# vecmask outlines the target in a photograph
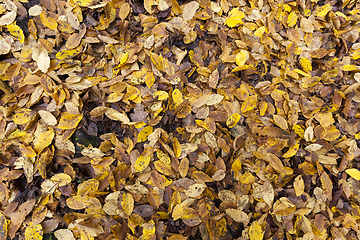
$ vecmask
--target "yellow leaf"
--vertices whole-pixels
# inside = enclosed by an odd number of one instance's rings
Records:
[[[125,3],[121,5],[119,13],[119,16],[122,21],[124,21],[130,12],[131,10],[130,4],[129,3]]]
[[[293,71],[296,73],[301,74],[301,75],[306,77],[311,78],[311,75],[299,69],[294,69]]]
[[[188,237],[177,234],[175,235],[176,234],[172,234],[172,236],[166,239],[169,240],[187,240],[188,238]]]
[[[150,162],[150,156],[148,157],[144,157],[140,155],[137,159],[135,163],[135,172],[141,172],[145,170],[149,164]]]
[[[286,197],[282,197],[274,203],[273,208],[273,213],[277,215],[283,216],[287,216],[293,213],[296,209],[296,205],[288,199]],[[261,237],[260,239],[262,239]]]
[[[123,53],[122,55],[121,53],[119,66],[121,66],[126,63],[127,60],[129,55],[128,53]]]
[[[82,114],[72,114],[64,113],[61,118],[57,127],[61,129],[72,129],[76,128],[76,127],[81,120],[82,120],[83,116]]]
[[[158,149],[157,154],[158,159],[167,164],[171,164],[171,160],[165,153],[160,150],[159,151]]]
[[[174,136],[173,143],[173,147],[175,155],[177,158],[180,157],[181,153],[181,145],[177,138],[175,137]]]
[[[156,229],[155,230],[155,225],[153,220],[150,220],[148,223],[142,224],[143,231],[143,235],[139,238],[139,240],[143,240],[152,239],[154,238]]]
[[[53,176],[52,176],[50,180],[58,184],[59,187],[65,186],[70,183],[72,179],[71,178],[68,174],[63,173],[59,173],[57,174]]]
[[[360,132],[355,135],[355,139],[359,140],[360,138]]]
[[[127,215],[130,216],[134,208],[134,201],[133,196],[129,193],[125,193],[122,195],[121,204],[122,208]]]
[[[295,133],[301,137],[302,138],[304,138],[305,131],[300,125],[294,124],[292,127],[292,128],[295,132]]]
[[[220,239],[220,237],[224,237],[225,236],[227,231],[226,220],[225,218],[221,218],[220,220],[210,220],[210,226],[211,230],[214,235],[214,238],[212,239]]]
[[[169,94],[165,91],[156,91],[158,92],[154,92],[153,95],[154,97],[158,96],[158,100],[163,101],[161,100],[166,100],[169,96]]]
[[[164,67],[163,61],[164,61],[163,57],[160,55],[158,55],[154,53],[150,53],[150,57],[152,61],[155,66],[159,71],[163,71]]]
[[[13,118],[14,123],[20,125],[26,124],[27,123],[31,120],[34,115],[34,113],[31,109],[27,109],[23,108],[19,110],[15,113],[15,114]]]
[[[0,236],[3,236],[3,238],[0,238],[0,239],[5,240],[7,236],[8,222],[4,215],[3,215],[1,211],[0,214]]]
[[[25,240],[42,240],[43,238],[43,229],[41,225],[41,224],[32,225],[34,224],[31,221],[29,225],[29,226],[26,227],[25,232]]]
[[[88,207],[93,201],[92,199],[87,196],[76,195],[71,197],[66,200],[66,203],[69,208],[76,210],[80,210]]]
[[[83,240],[94,240],[94,237],[89,234],[89,233],[82,230],[80,232],[80,239]]]
[[[174,221],[175,221],[181,218],[184,214],[184,210],[189,206],[195,201],[195,199],[189,198],[178,204],[173,208],[172,217]],[[175,198],[174,200],[176,200]],[[181,202],[181,199],[180,200]]]
[[[92,5],[92,0],[74,0],[74,2],[80,6],[84,7]]]
[[[127,136],[124,140],[125,145],[127,145],[126,151],[128,152],[126,153],[130,153],[133,148],[134,148],[134,144],[132,140],[128,137]]]
[[[175,89],[172,93],[172,97],[175,107],[179,106],[183,101],[183,96],[179,89]]]
[[[46,131],[42,133],[36,138],[36,141],[34,149],[37,153],[41,152],[43,149],[50,145],[54,137],[55,133],[52,131]]]
[[[239,24],[243,24],[245,23],[241,20],[245,17],[245,13],[239,10],[239,8],[234,8],[229,12],[229,16],[224,24],[232,28]]]
[[[264,26],[260,27],[254,32],[254,35],[258,36],[260,39],[266,31],[266,27]]]
[[[294,27],[297,22],[298,17],[297,16],[296,12],[294,11],[292,11],[289,15],[287,21],[287,23],[289,27]]]
[[[288,158],[292,157],[298,152],[300,144],[298,143],[294,145],[295,146],[290,147],[288,151],[285,154],[284,153],[282,157],[284,158]]]
[[[112,120],[119,121],[120,121],[125,124],[128,124],[130,121],[128,117],[125,113],[121,113],[115,109],[113,108],[107,108],[105,115]]]
[[[264,232],[263,231],[260,224],[259,225],[258,221],[254,221],[250,227],[249,228],[249,232],[250,240],[256,240],[263,239]]]
[[[71,49],[73,50],[64,50],[60,51],[56,54],[56,58],[60,60],[64,60],[73,58],[73,57],[79,53],[76,49]]]
[[[42,11],[40,15],[40,19],[43,25],[47,27],[52,30],[56,30],[57,28],[57,24],[56,20],[48,16],[48,14],[46,12]]]
[[[255,177],[248,171],[246,172],[242,175],[241,176],[239,179],[242,184],[251,184],[255,182]]]
[[[3,141],[7,141],[13,139],[19,138],[25,136],[26,134],[26,132],[18,129],[15,130],[15,131],[10,134],[5,138],[4,137]]]
[[[288,125],[287,122],[284,117],[283,117],[279,115],[273,115],[273,117],[275,124],[281,128],[281,129],[286,130],[288,129]]]
[[[135,103],[136,99],[136,98],[140,97],[141,94],[139,89],[134,86],[128,85],[127,86],[127,92],[123,98],[123,101],[128,100],[133,100]]]
[[[332,9],[332,7],[330,3],[327,4],[322,6],[317,9],[316,14],[317,17],[325,17],[328,12]]]
[[[227,118],[226,125],[230,128],[231,128],[235,127],[241,118],[241,115],[237,113],[232,114],[228,119]]]
[[[120,101],[123,98],[124,94],[125,93],[118,92],[114,92],[110,94],[106,100],[108,102],[112,103]]]
[[[182,159],[179,165],[179,172],[181,177],[185,177],[188,173],[189,167],[189,161],[186,157]]]
[[[99,181],[96,179],[90,179],[86,181],[79,184],[77,191],[77,195],[90,195],[94,193],[98,190],[99,186]]]
[[[249,111],[255,108],[257,104],[257,95],[250,95],[252,96],[248,96],[242,104],[241,107],[241,112],[244,113]]]
[[[345,172],[353,178],[359,181],[360,179],[360,171],[357,169],[351,168],[353,169],[346,169]]]
[[[35,151],[29,146],[20,145],[19,148],[22,154],[27,157],[35,157],[36,155]]]
[[[249,58],[249,52],[245,50],[241,50],[236,56],[235,60],[238,66],[240,66],[244,65]]]
[[[301,196],[303,194],[304,190],[305,187],[304,182],[301,175],[299,175],[295,178],[294,185],[293,183],[296,196]]]
[[[147,140],[149,135],[153,132],[153,127],[151,126],[147,126],[143,128],[138,135],[138,139],[137,142],[142,142]]]
[[[359,70],[359,67],[358,66],[350,65],[344,65],[342,68],[343,71],[352,71]]]
[[[164,162],[159,160],[160,161],[155,161],[154,164],[155,167],[158,172],[165,175],[170,176],[174,176],[174,171],[173,173],[172,168],[170,164]]]
[[[21,43],[23,44],[25,40],[25,37],[22,29],[17,25],[16,26],[16,22],[15,22],[11,24],[6,26],[11,35],[12,35],[17,38],[18,38]]]
[[[300,63],[302,67],[305,72],[310,72],[312,71],[312,67],[311,62],[308,58],[303,57],[300,59]]]
[[[260,114],[259,112],[260,116],[264,116],[268,107],[268,105],[266,101],[261,101],[259,104]]]

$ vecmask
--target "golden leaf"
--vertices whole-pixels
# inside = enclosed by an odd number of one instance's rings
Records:
[[[3,240],[5,240],[7,236],[8,228],[8,222],[4,215],[3,215],[1,211],[0,214],[0,237],[1,235],[0,239]]]
[[[250,240],[254,240],[263,239],[264,231],[263,231],[261,226],[258,221],[254,221],[249,228],[249,232]]]
[[[106,116],[111,119],[116,121],[120,121],[125,124],[128,124],[130,121],[127,115],[123,113],[121,113],[115,109],[111,108],[107,108],[106,112],[105,113]]]
[[[244,113],[249,111],[255,108],[257,104],[257,95],[252,95],[248,96],[242,104],[241,107],[241,112]]]
[[[44,11],[42,11],[40,15],[40,17],[42,24],[52,30],[56,30],[58,25],[57,24],[56,20],[52,18]]]
[[[134,208],[134,201],[133,196],[129,193],[125,193],[122,195],[121,204],[122,208],[127,215],[130,216]]]
[[[46,131],[40,134],[37,137],[34,142],[35,146],[34,147],[35,152],[39,153],[45,148],[50,145],[55,135],[54,131],[48,130],[50,131]]]
[[[136,161],[135,164],[134,169],[135,167],[135,172],[141,172],[145,170],[148,166],[150,162],[150,156],[148,157],[139,156]]]
[[[298,142],[297,144],[294,144],[296,145],[290,147],[286,153],[284,153],[282,157],[284,158],[288,158],[292,157],[298,152],[300,145]]]
[[[151,126],[147,126],[143,128],[138,135],[138,139],[137,142],[142,142],[148,140],[148,136],[153,132],[153,127]]]
[[[229,16],[226,20],[225,25],[226,25],[232,28],[239,24],[243,24],[244,22],[241,20],[245,17],[245,13],[239,10],[239,8],[234,8],[229,12]]]
[[[57,174],[53,176],[52,176],[50,180],[58,184],[59,187],[65,186],[69,184],[71,181],[72,180],[70,176],[66,174],[62,173],[59,173]]]
[[[312,65],[311,61],[307,58],[303,57],[300,58],[300,63],[302,67],[305,72],[311,72],[312,70]]]
[[[78,53],[77,49],[73,49],[71,50],[63,50],[56,53],[56,58],[60,60],[64,60],[72,58],[78,54],[79,52]]]
[[[162,101],[168,99],[169,95],[167,92],[163,91],[156,91],[158,92],[154,92],[153,95],[154,97],[158,96],[158,100]]]
[[[294,188],[296,196],[301,196],[303,194],[304,190],[305,187],[304,182],[301,175],[300,175],[296,177],[293,186],[294,184]]]
[[[287,22],[288,26],[290,27],[294,27],[297,22],[298,17],[297,16],[296,12],[295,11],[291,11],[291,12],[288,17]]]
[[[39,224],[34,225],[31,221],[30,224],[26,227],[25,232],[25,240],[42,240],[43,238],[43,227]]]
[[[82,120],[83,116],[82,114],[74,114],[64,113],[61,118],[57,127],[61,129],[72,129],[76,128],[80,121]]]
[[[79,210],[87,208],[93,201],[90,197],[86,196],[76,195],[71,197],[66,200],[66,203],[68,207],[75,210]]]
[[[235,127],[240,120],[241,119],[241,115],[236,113],[233,114],[227,119],[226,124],[229,128],[231,128]]]
[[[322,17],[323,19],[330,10],[331,12],[332,7],[330,3],[327,4],[322,6],[317,9],[315,15],[318,17]]]
[[[243,65],[248,61],[249,57],[249,52],[244,50],[242,50],[236,55],[236,59],[235,59],[238,66],[242,66]]]
[[[34,112],[30,109],[23,108],[16,111],[16,112],[13,118],[14,123],[20,125],[26,124],[27,123],[31,120],[34,115]]]
[[[296,209],[296,205],[290,201],[290,200],[285,197],[282,197],[274,203],[273,208],[273,212],[275,215],[286,216],[287,216],[293,213]]]
[[[98,190],[99,185],[99,181],[96,179],[90,179],[80,184],[79,185],[77,191],[77,195],[90,195],[94,193]]]
[[[357,169],[351,168],[353,169],[346,169],[345,172],[353,178],[357,180],[358,182],[360,179],[360,171]]]
[[[25,39],[25,37],[22,29],[17,25],[16,26],[16,22],[13,22],[13,23],[6,26],[6,27],[10,33],[12,35],[17,38],[18,38],[21,43],[24,43]]]
[[[79,6],[86,7],[92,5],[92,0],[74,0],[75,4],[78,4]]]

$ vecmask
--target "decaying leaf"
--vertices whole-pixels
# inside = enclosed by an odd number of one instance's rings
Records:
[[[50,1],[3,0],[0,4],[0,182],[0,239],[42,239],[53,233],[57,239],[234,239],[355,239],[358,234],[360,173],[358,169],[360,130],[360,49],[359,36],[360,4],[355,0],[333,1],[243,1],[221,0],[217,1],[135,0],[111,1],[86,0]]]

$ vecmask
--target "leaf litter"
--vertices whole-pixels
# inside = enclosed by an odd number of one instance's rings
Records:
[[[0,5],[0,178],[0,239],[42,239],[50,236],[59,239],[295,239],[359,239],[360,186],[359,155],[360,51],[359,34],[360,4],[354,0],[342,1],[240,1],[112,0],[108,1],[88,0],[49,1],[1,0]]]

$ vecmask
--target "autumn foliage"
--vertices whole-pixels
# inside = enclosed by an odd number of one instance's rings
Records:
[[[360,2],[353,0],[332,1],[328,0],[188,0],[0,0],[0,240],[11,239],[99,239],[104,240],[119,239],[138,240],[159,239],[177,240],[196,239],[210,240],[225,239],[358,239],[360,218],[360,173],[359,169],[360,108]]]

